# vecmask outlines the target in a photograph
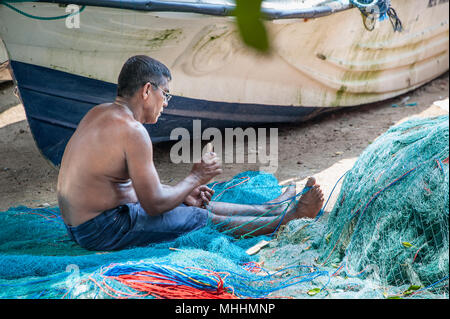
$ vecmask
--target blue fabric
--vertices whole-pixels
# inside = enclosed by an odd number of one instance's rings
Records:
[[[69,236],[83,248],[91,250],[116,250],[149,245],[149,244],[173,240],[182,235],[205,226],[207,222],[208,212],[207,210],[182,204],[170,211],[164,213],[158,216],[151,216],[146,213],[139,203],[129,203],[107,211],[80,225],[74,227],[66,225]]]

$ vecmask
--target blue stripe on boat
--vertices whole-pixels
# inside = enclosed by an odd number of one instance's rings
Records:
[[[10,61],[19,90],[21,99],[25,109],[30,128],[38,147],[46,158],[50,160],[54,165],[59,165],[66,145],[81,119],[93,106],[112,101],[116,98],[117,84],[106,82],[17,61]],[[221,129],[228,127],[242,127],[272,123],[300,122],[310,118],[322,112],[324,108],[279,106],[217,102],[174,96],[157,123],[153,125],[145,125],[151,137],[153,142],[169,141],[170,132],[176,127],[184,127],[192,133],[192,120],[197,119],[202,120],[202,130],[212,126]]]

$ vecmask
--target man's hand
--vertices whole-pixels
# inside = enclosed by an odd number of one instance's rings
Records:
[[[203,208],[209,203],[214,193],[214,191],[205,185],[201,185],[201,186],[196,187],[185,199],[183,203],[187,205],[188,206],[193,206]]]
[[[194,163],[191,173],[198,180],[200,185],[206,184],[214,177],[222,173],[221,162],[216,153],[212,152],[207,152],[209,153],[204,154],[200,163]]]

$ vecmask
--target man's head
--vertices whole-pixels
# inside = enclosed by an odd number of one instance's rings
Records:
[[[142,107],[143,115],[143,119],[145,123],[156,123],[159,116],[162,111],[163,107],[167,106],[168,101],[166,96],[169,92],[168,83],[171,79],[171,74],[169,69],[162,63],[150,57],[143,55],[137,55],[129,58],[125,63],[122,68],[118,78],[118,89],[117,96],[131,100],[139,106],[137,107]]]

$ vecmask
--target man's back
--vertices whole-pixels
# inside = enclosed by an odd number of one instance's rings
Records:
[[[95,107],[86,114],[68,143],[62,159],[58,180],[58,202],[65,222],[70,225],[76,226],[98,215],[104,211],[126,203],[132,203],[137,202],[137,197],[133,187],[127,170],[124,141],[128,130],[139,124],[132,117],[122,106],[111,104],[103,104]]]

